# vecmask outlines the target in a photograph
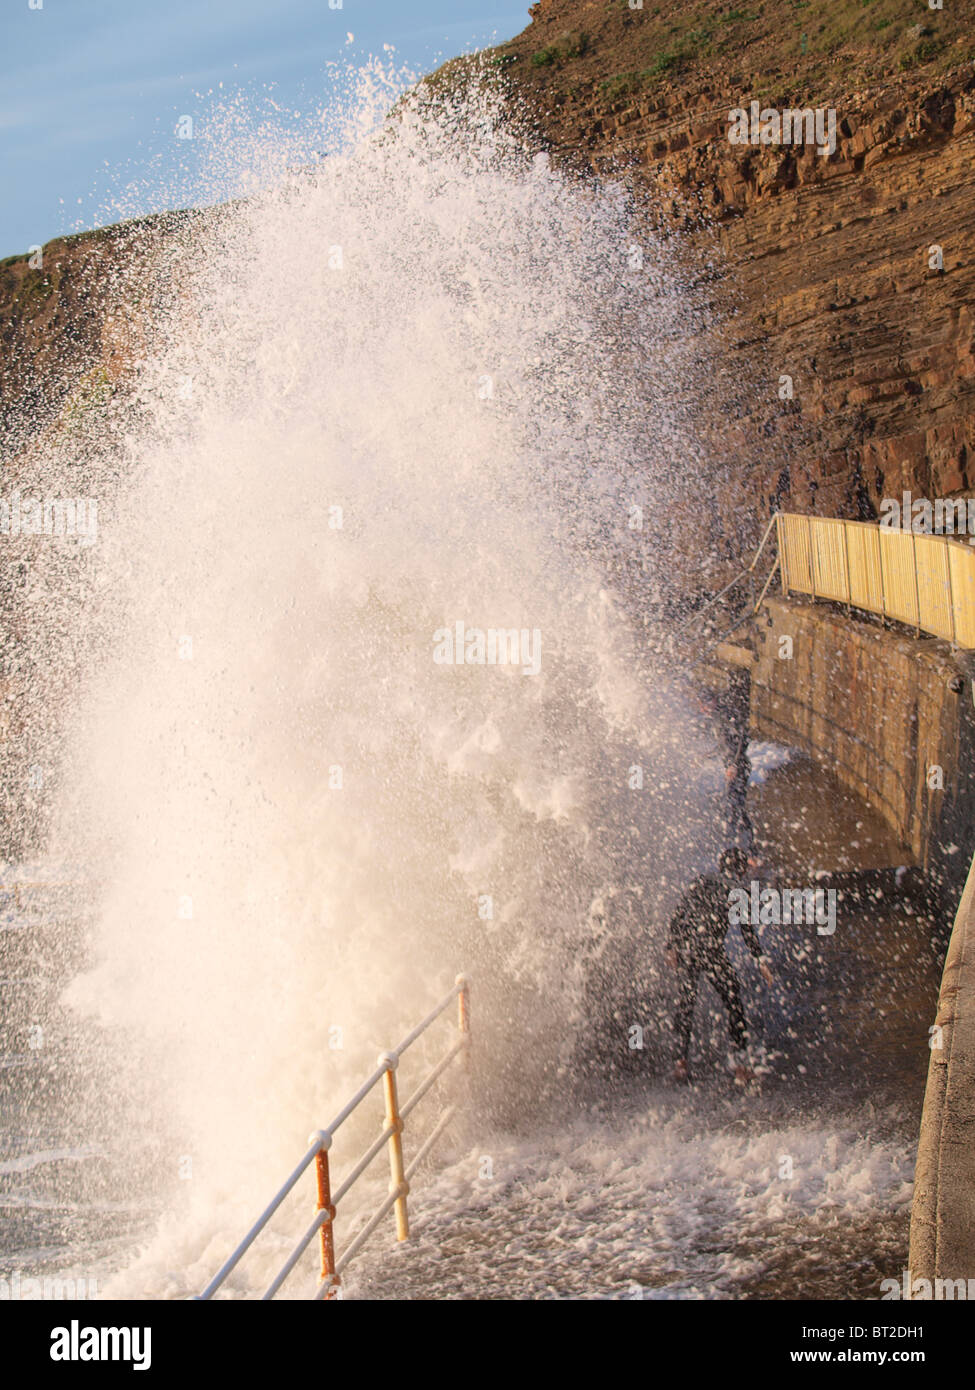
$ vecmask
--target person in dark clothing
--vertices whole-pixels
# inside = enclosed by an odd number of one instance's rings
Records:
[[[747,1023],[742,1005],[739,980],[727,953],[725,941],[730,919],[730,891],[739,886],[748,868],[748,857],[741,848],[732,848],[723,852],[719,860],[719,874],[699,877],[686,891],[670,921],[666,946],[668,961],[679,974],[679,1001],[674,1023],[679,1049],[673,1075],[676,1080],[687,1080],[687,1064],[699,977],[703,975],[712,985],[728,1012],[729,1033],[733,1047],[741,1054],[748,1043]],[[773,977],[753,926],[745,921],[741,925],[742,935],[767,984],[771,985]],[[735,1073],[736,1082],[743,1083],[752,1076],[743,1060],[739,1060]]]
[[[736,846],[751,854],[754,847],[754,832],[747,808],[747,794],[752,765],[748,756],[750,692],[750,677],[746,671],[737,670],[731,673],[726,690],[722,692],[707,691],[698,693],[698,704],[713,722],[722,747],[722,754],[725,767],[726,805],[721,816],[722,831],[726,844]]]
[[[726,791],[728,810],[724,823],[726,838],[748,853],[754,848],[754,832],[746,805],[751,766],[747,751],[747,731],[741,734],[736,748],[726,767]]]

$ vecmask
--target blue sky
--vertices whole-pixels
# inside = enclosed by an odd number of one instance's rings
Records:
[[[5,195],[0,206],[0,257],[20,253],[55,236],[117,220],[119,206],[132,216],[187,201],[205,202],[226,192],[210,185],[196,164],[196,142],[175,140],[179,117],[191,114],[198,134],[214,104],[243,91],[249,108],[266,110],[268,97],[286,112],[315,110],[329,100],[328,62],[361,65],[371,54],[424,73],[451,56],[508,39],[528,24],[527,0],[340,0],[277,0],[0,0],[0,167]]]

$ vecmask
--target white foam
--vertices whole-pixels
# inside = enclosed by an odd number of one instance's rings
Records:
[[[274,136],[215,147],[231,186],[264,190],[172,243],[169,290],[158,299],[136,392],[86,462],[99,486],[99,538],[76,612],[86,667],[66,760],[56,843],[89,864],[101,888],[96,965],[69,986],[67,1003],[112,1031],[98,1103],[145,1169],[148,1135],[159,1136],[152,1187],[164,1213],[156,1237],[119,1286],[131,1294],[211,1273],[304,1148],[306,1133],[324,1123],[463,968],[472,974],[487,1105],[517,1103],[538,1111],[564,1054],[566,1019],[581,1027],[580,993],[591,900],[609,879],[654,881],[707,830],[695,783],[703,733],[683,720],[680,698],[644,684],[643,630],[605,586],[607,567],[641,542],[628,527],[634,495],[662,499],[696,452],[679,419],[694,364],[683,328],[690,302],[671,251],[634,224],[619,188],[583,189],[524,151],[486,98],[438,121],[408,103],[387,132],[375,135],[374,71],[333,156],[302,178],[289,177]],[[460,617],[475,627],[540,630],[540,672],[433,662],[435,632]],[[633,763],[647,764],[646,796],[627,785]],[[629,266],[635,238],[646,248],[644,270]],[[349,1142],[374,1135],[372,1112]]]

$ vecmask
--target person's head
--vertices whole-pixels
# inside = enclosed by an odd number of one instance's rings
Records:
[[[734,847],[724,850],[719,858],[718,863],[719,870],[725,877],[738,880],[744,877],[748,869],[749,861],[746,853],[742,848]]]

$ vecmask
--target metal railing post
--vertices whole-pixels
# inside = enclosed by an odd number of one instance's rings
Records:
[[[911,536],[912,540],[912,557],[916,611],[916,636],[920,638],[921,628],[920,619],[921,615],[919,591],[919,580],[917,560],[916,535],[912,526]]]
[[[390,1212],[395,1211],[398,1240],[405,1241],[409,1236],[407,1201],[410,1178],[456,1113],[456,1106],[448,1105],[406,1169],[401,1136],[406,1118],[461,1053],[466,1060],[470,1050],[470,986],[466,976],[458,975],[454,985],[431,1012],[391,1051],[381,1054],[375,1070],[326,1128],[311,1134],[307,1152],[250,1230],[199,1295],[202,1302],[211,1299],[281,1206],[304,1172],[314,1163],[316,1169],[317,1205],[314,1217],[263,1294],[262,1301],[273,1300],[317,1235],[320,1241],[321,1276],[313,1299],[319,1301],[341,1297],[341,1272]],[[380,1133],[333,1193],[331,1181],[329,1152],[335,1133],[381,1081],[384,1088],[386,1117]],[[336,1211],[353,1185],[388,1144],[391,1180],[385,1201],[336,1260],[334,1226]],[[456,1000],[459,1037],[404,1103],[399,1102],[396,1072],[401,1057]]]
[[[392,1053],[382,1053],[378,1060],[378,1065],[384,1068],[383,1082],[386,1113],[384,1127],[390,1131],[389,1152],[391,1179],[389,1189],[390,1196],[397,1196],[394,1207],[398,1241],[406,1241],[409,1235],[409,1225],[406,1199],[409,1189],[405,1176],[402,1143],[403,1121],[399,1112],[397,1086],[395,1072],[399,1057]]]
[[[316,1158],[317,1210],[324,1215],[320,1230],[321,1268],[321,1281],[330,1285],[325,1295],[325,1299],[334,1299],[337,1295],[341,1281],[336,1272],[334,1241],[334,1223],[336,1209],[332,1202],[328,1151],[331,1144],[331,1135],[324,1131],[310,1138],[310,1142],[319,1137],[322,1145]]]

